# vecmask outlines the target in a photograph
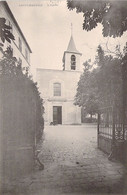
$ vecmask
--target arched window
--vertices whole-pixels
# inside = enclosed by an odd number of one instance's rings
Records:
[[[71,70],[75,70],[76,68],[76,59],[75,55],[71,55]]]
[[[61,96],[61,84],[59,83],[54,83],[54,87],[53,85],[54,91],[54,96]]]

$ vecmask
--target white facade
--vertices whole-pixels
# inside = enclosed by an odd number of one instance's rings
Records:
[[[45,112],[44,116],[45,120],[45,123],[50,124],[56,122],[54,123],[61,124],[80,124],[81,122],[81,108],[77,106],[74,105],[74,99],[76,92],[78,82],[81,74],[80,67],[80,59],[81,53],[80,53],[76,50],[74,42],[73,37],[71,37],[68,47],[67,51],[64,52],[63,61],[64,70],[60,70],[42,69],[38,68],[37,71],[37,79],[39,87],[39,89],[42,95],[42,97],[44,101]],[[55,86],[56,84],[57,88],[55,90]]]
[[[6,24],[12,27],[12,30],[10,30],[14,36],[15,38],[14,42],[12,39],[11,43],[5,41],[4,46],[4,51],[7,47],[7,46],[11,45],[11,47],[13,50],[13,56],[15,57],[22,62],[22,66],[25,67],[29,67],[30,65],[30,53],[32,53],[30,48],[20,28],[9,7],[7,3],[5,1],[1,1],[0,4],[0,18],[5,18],[6,20]]]

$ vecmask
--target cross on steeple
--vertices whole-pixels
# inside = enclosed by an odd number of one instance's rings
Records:
[[[73,24],[71,22],[71,37],[73,34]]]
[[[72,22],[70,26],[71,28],[71,35],[69,43],[66,51],[64,51],[63,60],[63,70],[70,70],[68,71],[72,70],[79,71],[80,69],[80,65],[79,60],[80,62],[80,56],[82,55],[76,48],[73,37],[73,27]]]

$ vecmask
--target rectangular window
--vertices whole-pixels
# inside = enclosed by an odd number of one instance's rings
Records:
[[[59,83],[54,83],[54,96],[61,96],[61,84]]]
[[[22,68],[22,61],[20,57],[19,59],[19,63]]]
[[[10,21],[9,22],[9,26],[11,27],[10,32],[13,33],[13,27]]]
[[[19,39],[19,49],[22,53],[22,42],[20,38]]]
[[[26,48],[25,50],[25,55],[27,62],[28,60],[28,52]]]

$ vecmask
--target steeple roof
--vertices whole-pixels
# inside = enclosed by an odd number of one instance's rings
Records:
[[[72,34],[71,37],[66,51],[69,52],[80,53],[76,48]]]
[[[82,55],[76,48],[73,37],[72,33],[71,32],[71,37],[66,51],[64,51],[63,60],[64,63],[65,61],[65,54],[68,53],[72,53]]]

